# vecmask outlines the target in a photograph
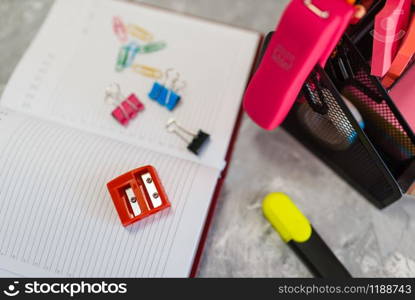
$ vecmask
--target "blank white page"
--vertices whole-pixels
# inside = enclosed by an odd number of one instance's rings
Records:
[[[0,274],[5,274],[9,271],[23,276],[106,277],[185,277],[189,274],[205,218],[220,171],[188,161],[66,127],[43,121],[0,108],[0,205]],[[105,184],[119,174],[146,164],[151,164],[156,167],[170,200],[172,207],[127,227],[122,226]]]
[[[170,12],[144,5],[134,5],[119,1],[103,0],[58,0],[38,36],[19,65],[4,93],[2,103],[10,108],[31,113],[128,142],[221,169],[224,165],[224,159],[260,38],[257,33]],[[153,34],[156,40],[167,42],[167,49],[151,54],[138,54],[135,62],[164,70],[171,67],[178,71],[187,84],[182,93],[182,101],[172,113],[147,97],[155,80],[139,75],[130,69],[120,72],[114,71],[120,44],[112,30],[112,17],[120,16],[126,24],[135,24],[145,28]],[[112,107],[104,102],[104,90],[113,82],[119,83],[125,95],[134,92],[145,105],[145,110],[126,129],[119,125],[110,114]],[[181,139],[165,130],[165,124],[170,117],[176,118],[185,127],[194,131],[201,129],[211,135],[211,142],[203,155],[197,157],[190,153]]]

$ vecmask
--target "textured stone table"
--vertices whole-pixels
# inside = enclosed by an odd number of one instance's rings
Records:
[[[415,276],[415,201],[405,199],[380,212],[375,208],[284,131],[265,132],[256,127],[250,120],[244,119],[228,177],[221,195],[202,261],[199,277],[282,277],[310,276],[308,271],[292,252],[273,231],[262,216],[260,204],[263,197],[267,192],[280,191],[288,193],[309,218],[315,227],[354,276]],[[14,68],[37,31],[52,4],[53,0],[0,0],[0,94]],[[264,32],[273,28],[288,0],[149,0],[144,2]]]

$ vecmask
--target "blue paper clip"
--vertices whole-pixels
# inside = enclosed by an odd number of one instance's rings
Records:
[[[127,58],[125,63],[125,67],[130,67],[133,63],[137,54],[138,54],[140,50],[140,46],[135,42],[131,42],[127,47],[128,47],[128,51]]]

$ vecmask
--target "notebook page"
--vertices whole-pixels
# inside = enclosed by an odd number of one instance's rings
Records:
[[[220,171],[194,163],[77,130],[28,117],[8,110],[0,109],[0,190],[0,275],[9,272],[22,276],[107,277],[131,277],[188,276],[215,185]],[[149,163],[156,167],[170,200],[172,207],[126,228],[122,226],[106,188],[106,182],[126,171]]]
[[[259,42],[259,34],[153,8],[147,6],[133,5],[119,1],[74,0],[70,1],[57,1],[46,24],[14,74],[3,96],[3,104],[15,109],[36,114],[45,118],[50,118],[125,141],[218,168],[222,167],[242,98]],[[112,30],[112,20],[113,16],[120,16],[126,24],[132,23],[143,27],[153,33],[156,40],[164,40],[168,47],[160,52],[149,54],[138,54],[134,62],[163,69],[173,67],[187,83],[183,91],[181,104],[171,113],[147,96],[155,80],[140,75],[129,69],[119,72],[114,71],[120,44]],[[147,107],[126,129],[115,122],[110,113],[113,108],[104,101],[104,90],[113,82],[119,83],[125,95],[134,92]],[[201,129],[211,135],[211,143],[201,157],[196,157],[187,150],[186,145],[181,139],[165,130],[165,124],[170,117],[176,118],[185,127],[194,131]],[[64,35],[60,28],[66,28]],[[79,5],[83,7],[80,15]]]

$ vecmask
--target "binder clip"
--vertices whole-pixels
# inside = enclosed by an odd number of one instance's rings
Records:
[[[126,226],[143,219],[162,210],[171,206],[156,170],[153,166],[148,165],[143,167],[132,170],[114,179],[107,183],[107,187],[119,216],[121,223]]]
[[[166,127],[168,131],[177,135],[187,143],[188,143],[187,149],[196,155],[199,155],[204,148],[207,144],[210,138],[210,135],[200,130],[196,133],[186,129],[179,124],[175,119],[171,119],[167,122]],[[191,139],[188,138],[191,137]]]
[[[117,16],[113,17],[113,30],[118,39],[123,43],[127,41],[128,37],[127,30],[121,18]]]
[[[160,103],[159,104],[163,105],[165,104],[165,100],[168,93],[166,86],[165,86],[167,82],[169,77],[169,73],[174,69],[170,68],[165,71],[163,84],[158,82],[159,81],[155,81],[148,95],[150,99],[151,99]]]
[[[166,97],[165,106],[169,111],[171,111],[175,109],[181,99],[181,97],[178,93],[186,86],[186,82],[182,80],[182,85],[179,87],[176,85],[179,79],[179,73],[177,73],[177,75],[176,79],[174,79],[172,83],[172,87],[168,90],[168,93]]]
[[[116,106],[114,110],[110,113],[122,126],[127,126],[130,120],[134,119],[138,113],[144,110],[144,105],[137,97],[134,93],[130,94],[127,98],[124,98],[121,93],[121,90],[118,84],[114,83],[111,87],[107,88],[106,93],[106,99],[107,103],[111,99],[112,104]]]
[[[119,72],[132,65],[137,54],[140,50],[140,46],[136,43],[135,42],[131,42],[131,43],[127,45],[121,46],[119,51],[116,66],[116,71],[118,71]]]
[[[156,81],[153,86],[149,94],[150,99],[157,101],[161,105],[166,107],[170,111],[174,110],[177,105],[181,99],[181,97],[178,92],[183,89],[186,83],[182,80],[182,86],[178,87],[177,82],[179,81],[180,75],[178,72],[176,78],[172,80],[172,86],[169,88],[165,87],[169,79],[169,73],[174,69],[167,69],[165,73],[165,78],[162,84]]]

